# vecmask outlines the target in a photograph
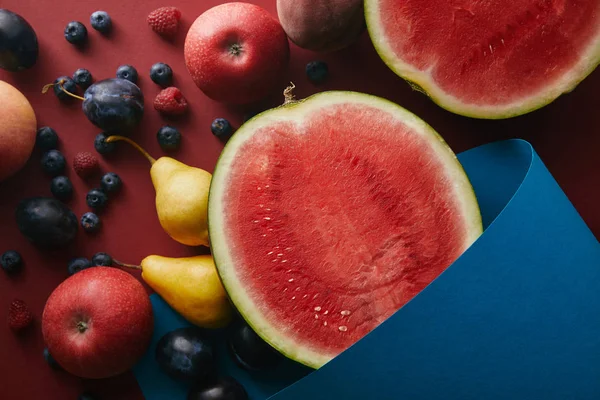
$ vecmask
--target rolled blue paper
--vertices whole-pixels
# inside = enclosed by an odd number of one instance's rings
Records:
[[[600,400],[600,245],[530,145],[523,140],[509,140],[479,147],[460,154],[459,158],[472,183],[479,201],[485,228],[483,235],[455,262],[416,297],[355,345],[318,370],[311,371],[287,359],[275,372],[249,373],[237,367],[226,349],[222,332],[212,332],[219,356],[219,373],[236,377],[246,388],[251,400],[317,400],[321,399],[432,400]],[[185,400],[189,385],[174,382],[160,371],[154,359],[154,344],[166,332],[188,324],[157,296],[153,295],[155,326],[153,346],[133,371],[147,400]]]

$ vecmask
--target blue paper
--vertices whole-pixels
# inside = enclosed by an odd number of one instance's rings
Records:
[[[511,140],[479,147],[459,155],[479,199],[486,231],[471,248],[421,293],[361,341],[317,371],[310,371],[290,361],[273,373],[258,375],[245,372],[234,365],[219,339],[220,372],[234,376],[244,384],[252,400],[362,399],[393,400],[498,400],[502,399],[553,400],[600,400],[600,245],[529,144],[521,140]],[[174,382],[160,372],[154,360],[153,347],[135,369],[135,374],[147,400],[185,400],[188,387]],[[166,332],[187,324],[157,296],[152,296],[156,320],[155,341]]]

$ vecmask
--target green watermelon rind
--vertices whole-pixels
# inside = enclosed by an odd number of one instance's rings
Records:
[[[511,103],[505,106],[481,106],[465,103],[445,92],[437,85],[428,73],[418,70],[395,56],[386,41],[385,36],[380,30],[378,5],[382,0],[365,0],[365,16],[369,35],[376,51],[384,63],[398,76],[408,82],[410,86],[429,97],[434,103],[450,112],[467,117],[479,119],[507,119],[527,114],[540,109],[552,103],[563,95],[571,92],[600,65],[600,30],[590,45],[588,50],[584,51],[579,63],[574,67],[557,82],[547,87],[547,90],[535,94],[520,102]]]
[[[235,158],[237,150],[259,128],[279,119],[290,120],[290,113],[297,111],[299,116],[308,114],[311,109],[318,109],[320,104],[329,105],[333,102],[345,103],[351,100],[388,110],[398,116],[404,122],[415,129],[423,132],[442,157],[446,158],[448,167],[457,183],[456,196],[463,201],[462,207],[467,222],[468,238],[463,246],[465,251],[484,232],[478,203],[472,186],[462,166],[454,153],[440,135],[420,118],[396,104],[385,99],[363,93],[344,91],[330,91],[316,94],[303,100],[269,110],[255,116],[240,127],[225,146],[218,160],[214,171],[209,194],[208,217],[208,226],[211,251],[222,283],[233,305],[250,326],[259,336],[287,358],[314,369],[319,368],[331,360],[333,356],[323,354],[316,349],[309,349],[295,342],[293,337],[285,335],[270,325],[245,291],[241,282],[235,274],[235,262],[228,250],[229,242],[222,228],[221,218],[224,214],[221,188],[226,188],[230,164]]]

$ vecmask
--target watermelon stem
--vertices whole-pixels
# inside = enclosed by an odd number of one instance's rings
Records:
[[[120,261],[113,259],[114,264],[115,264],[121,267],[136,269],[138,270],[142,270],[142,267],[138,265],[134,265],[120,262]]]
[[[283,93],[284,95],[284,105],[290,104],[292,103],[296,103],[295,97],[293,92],[296,86],[293,82],[290,82],[290,86],[289,86],[285,89]]]
[[[156,161],[149,153],[145,151],[142,147],[132,140],[126,137],[116,135],[108,137],[105,141],[108,143],[110,143],[118,141],[124,141],[128,143],[138,150],[144,157],[146,157],[151,164],[154,164]]]

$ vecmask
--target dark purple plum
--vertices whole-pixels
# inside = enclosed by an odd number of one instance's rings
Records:
[[[100,81],[92,85],[86,90],[84,95],[83,110],[88,119],[95,125],[107,132],[112,133],[119,133],[126,134],[135,128],[140,122],[144,113],[144,101],[143,94],[139,87],[133,83],[127,80],[118,78],[113,78]]]
[[[39,48],[37,36],[31,25],[21,16],[11,11],[4,9],[0,9],[0,68],[13,72],[29,69],[36,64],[39,52]]]
[[[79,222],[75,214],[63,203],[53,198],[35,197],[22,200],[17,207],[15,214],[18,228],[24,237],[37,246],[45,248],[53,248],[63,247],[71,243],[75,238],[78,232]]]
[[[187,400],[248,400],[248,395],[244,387],[236,380],[232,377],[228,376],[224,376],[206,381],[200,381],[193,386],[188,393]]]

